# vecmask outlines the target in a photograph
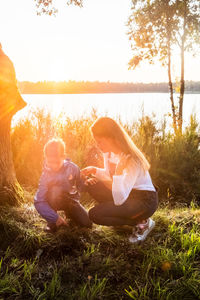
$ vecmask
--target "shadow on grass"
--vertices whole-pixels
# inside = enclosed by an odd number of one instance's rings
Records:
[[[0,298],[5,299],[141,299],[200,299],[200,293],[198,287],[200,283],[200,273],[199,269],[200,249],[199,224],[200,210],[196,209],[174,210],[163,209],[157,211],[154,217],[157,225],[143,244],[133,245],[127,241],[132,228],[121,228],[107,227],[94,225],[92,229],[79,228],[70,223],[68,227],[59,229],[54,235],[44,232],[45,223],[38,215],[31,204],[20,208],[2,208],[0,220],[0,242],[1,246],[0,279]]]

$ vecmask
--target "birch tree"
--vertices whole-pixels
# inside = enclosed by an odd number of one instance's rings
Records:
[[[151,64],[155,63],[159,59],[163,66],[167,67],[170,98],[174,132],[177,133],[182,133],[183,113],[183,105],[185,82],[184,78],[185,72],[184,68],[185,64],[185,51],[191,51],[195,52],[194,44],[199,44],[200,10],[200,5],[199,1],[191,0],[137,0],[132,0],[132,12],[128,21],[129,32],[128,33],[133,53],[133,57],[129,63],[129,68],[132,69],[136,68],[140,62],[146,60]],[[174,96],[174,88],[172,80],[172,63],[173,53],[177,46],[180,50],[180,58],[181,64],[179,97],[178,104],[175,103]]]

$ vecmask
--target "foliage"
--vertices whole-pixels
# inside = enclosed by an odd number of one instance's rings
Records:
[[[185,51],[189,51],[195,53],[195,49],[194,44],[199,44],[200,7],[199,2],[194,0],[168,0],[164,1],[156,0],[132,0],[132,11],[128,21],[129,31],[129,38],[132,42],[133,58],[131,59],[129,64],[130,68],[135,68],[142,60],[147,60],[152,63],[159,59],[163,65],[167,65],[171,105],[172,109],[173,122],[174,132],[182,131],[182,122],[183,100],[185,88],[184,71],[184,57]],[[178,46],[180,50],[180,56],[181,66],[179,90],[180,94],[178,105],[176,105],[173,95],[173,89],[171,70],[171,63],[173,51],[177,48]]]
[[[172,203],[190,203],[192,199],[198,202],[200,201],[200,153],[199,149],[200,143],[198,131],[199,131],[195,116],[191,116],[190,124],[185,130],[185,132],[181,135],[174,136],[168,135],[162,143],[159,148],[159,158],[158,162],[159,166],[159,174],[158,185],[162,186],[163,191],[169,194],[168,195],[169,201]]]
[[[137,124],[129,125],[126,129],[139,148],[143,150],[151,164],[150,172],[154,182],[159,188],[160,201],[164,203],[169,203],[172,205],[188,205],[193,200],[200,203],[200,150],[199,127],[195,115],[191,115],[190,123],[181,136],[172,134],[166,130],[166,123],[164,119],[160,129],[153,115],[151,119],[149,116],[143,116]]]
[[[38,15],[42,15],[45,14],[50,16],[55,15],[56,15],[58,11],[54,5],[55,0],[34,0],[36,3],[37,13]],[[69,5],[73,4],[77,6],[82,7],[82,1],[84,0],[68,0],[67,3]]]
[[[11,134],[12,136],[12,147],[16,174],[20,181],[20,182],[30,186],[32,185],[36,185],[38,181],[40,175],[43,162],[43,148],[45,143],[55,134],[51,116],[43,110],[39,111],[39,110],[29,114],[26,119],[22,119],[18,122],[17,126],[13,129]]]
[[[67,157],[69,157],[77,164],[81,167],[91,160],[93,160],[91,151],[96,149],[90,133],[89,128],[96,117],[95,115],[95,111],[93,111],[93,116],[89,119],[81,118],[76,120],[72,120],[65,115],[62,114],[56,118],[53,117],[43,109],[30,112],[25,119],[21,119],[12,130],[12,146],[14,163],[17,177],[21,183],[27,186],[37,186],[38,180],[42,170],[43,164],[43,147],[50,138],[59,136],[64,140],[66,147]],[[96,156],[96,150],[94,154]]]
[[[77,228],[70,224],[68,228],[62,228],[54,235],[43,232],[44,224],[31,204],[20,208],[3,208],[1,212],[0,223],[1,258],[0,263],[0,298],[5,299],[86,299],[90,300],[105,299],[164,299],[172,300],[187,299],[200,299],[199,285],[200,281],[199,261],[200,255],[200,239],[199,232],[200,210],[195,208],[170,210],[166,208],[158,210],[154,217],[157,226],[142,245],[133,245],[128,242],[128,237],[132,228],[125,228],[121,230],[111,227],[98,226],[94,225],[92,229],[85,229]]]
[[[175,30],[177,30],[177,22],[175,19],[176,8],[174,2],[175,1],[163,1],[155,0],[151,1],[145,0],[132,0],[132,9],[131,14],[128,21],[129,33],[128,31],[129,38],[132,42],[131,46],[133,51],[133,58],[129,61],[129,66],[134,68],[143,60],[147,60],[152,63],[159,59],[165,66],[167,64],[168,54],[168,41],[174,38]]]
[[[170,132],[164,119],[162,124],[158,124],[154,115],[152,117],[143,115],[137,123],[123,125],[138,147],[143,151],[150,162],[151,166],[150,172],[154,182],[160,189],[159,193],[160,201],[164,203],[168,202],[172,205],[181,204],[188,205],[193,201],[200,202],[200,150],[199,127],[197,123],[195,115],[191,117],[190,123],[184,131],[182,135],[175,135]],[[53,118],[43,110],[33,112],[24,119],[18,122],[12,130],[12,145],[14,162],[18,180],[22,184],[27,187],[37,187],[43,164],[43,148],[48,139],[55,136],[61,137],[64,141],[66,145],[67,155],[81,168],[90,165],[102,166],[102,155],[96,147],[89,130],[90,126],[97,117],[97,113],[94,109],[90,118],[81,117],[75,120],[68,118],[64,113],[57,118]]]

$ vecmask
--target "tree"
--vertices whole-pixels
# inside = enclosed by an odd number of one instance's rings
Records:
[[[58,10],[54,7],[53,0],[33,0],[36,2],[37,12],[38,15],[46,14],[51,16],[56,14]],[[67,3],[69,5],[73,4],[77,6],[82,7],[82,4],[83,0],[68,0]]]
[[[22,189],[17,181],[15,174],[12,157],[11,144],[10,137],[11,119],[15,113],[26,105],[19,92],[17,86],[16,77],[14,67],[10,59],[5,55],[0,44],[0,205],[15,205],[23,200],[23,193]]]
[[[183,118],[182,120],[183,108],[183,103],[185,87],[185,82],[184,78],[185,70],[185,51],[191,51],[195,54],[194,44],[200,44],[200,34],[199,30],[200,26],[200,2],[197,0],[176,0],[177,8],[177,16],[179,28],[175,33],[176,44],[179,46],[181,59],[181,65],[180,88],[179,106],[178,117],[178,128],[182,133],[182,126]]]
[[[184,55],[185,51],[191,51],[193,44],[199,42],[199,33],[198,28],[200,24],[200,3],[194,0],[142,0],[132,0],[132,13],[128,20],[129,32],[129,38],[132,42],[133,57],[129,63],[129,68],[135,68],[142,60],[147,60],[151,63],[153,63],[159,58],[163,66],[167,66],[168,72],[168,79],[173,122],[173,126],[175,133],[182,132],[182,117],[183,107],[184,85]],[[174,89],[172,81],[171,66],[172,54],[174,49],[177,44],[180,49],[181,66],[180,87],[180,95],[179,97],[178,110],[175,104],[173,93]]]

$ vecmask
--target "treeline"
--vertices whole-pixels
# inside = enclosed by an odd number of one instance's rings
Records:
[[[19,89],[22,94],[66,94],[89,93],[138,93],[153,92],[157,92],[168,93],[168,83],[165,82],[161,83],[132,83],[126,82],[122,83],[114,82],[102,82],[96,81],[92,82],[86,81],[71,81],[66,82],[66,81],[61,82],[49,81],[29,82],[29,81],[18,82]],[[200,82],[190,81],[186,81],[186,87],[185,92],[196,93],[200,93]]]

